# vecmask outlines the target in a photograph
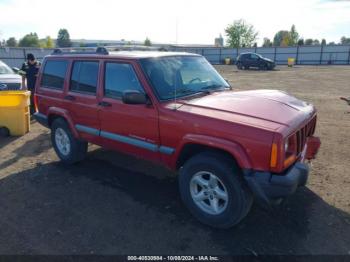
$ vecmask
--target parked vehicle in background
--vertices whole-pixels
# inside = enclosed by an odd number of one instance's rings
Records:
[[[192,214],[202,222],[211,226],[225,228],[235,225],[247,215],[255,198],[266,204],[271,204],[294,193],[298,187],[306,184],[310,167],[303,161],[314,159],[320,145],[319,139],[313,136],[316,126],[316,111],[314,106],[277,90],[234,91],[205,58],[199,55],[184,53],[160,52],[110,52],[100,47],[95,53],[83,54],[57,51],[43,60],[35,90],[35,104],[38,111],[34,116],[36,120],[51,129],[51,142],[58,156],[64,163],[71,164],[83,160],[87,153],[88,142],[133,155],[162,164],[178,172],[181,198]]]
[[[238,69],[248,69],[254,67],[254,68],[258,68],[261,70],[271,70],[275,68],[275,63],[273,60],[263,57],[260,55],[256,53],[243,53],[238,56],[236,61],[236,65]]]
[[[0,91],[3,90],[20,90],[22,86],[22,77],[16,73],[16,72],[3,62],[0,59]]]

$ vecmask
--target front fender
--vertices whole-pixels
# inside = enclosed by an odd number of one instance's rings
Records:
[[[188,144],[197,144],[209,147],[216,149],[220,149],[225,151],[231,154],[237,162],[239,166],[243,169],[251,169],[252,165],[251,161],[248,155],[244,149],[241,145],[235,142],[219,138],[202,135],[193,134],[189,134],[184,136],[180,144],[176,149],[176,154],[174,158],[175,160],[174,166],[176,166],[176,162],[180,155],[183,148]]]
[[[75,127],[71,118],[68,111],[64,109],[56,107],[50,107],[47,113],[48,119],[53,116],[59,116],[65,119],[67,122],[75,138],[79,138],[79,136],[78,132]]]

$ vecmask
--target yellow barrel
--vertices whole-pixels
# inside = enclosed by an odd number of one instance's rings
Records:
[[[226,65],[230,65],[231,61],[231,59],[229,58],[225,58],[225,63]]]
[[[0,128],[7,128],[12,136],[20,136],[25,134],[30,131],[30,112],[29,108],[30,104],[30,91],[0,91]]]
[[[295,60],[294,58],[288,58],[288,67],[293,67]]]

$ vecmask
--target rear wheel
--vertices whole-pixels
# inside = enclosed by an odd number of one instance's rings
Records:
[[[64,163],[71,164],[78,162],[84,159],[86,155],[88,143],[85,141],[81,141],[75,138],[72,133],[66,121],[62,118],[58,118],[52,123],[51,128],[51,141],[57,155]]]
[[[238,62],[237,64],[237,68],[241,70],[242,69],[242,65],[241,62]]]
[[[252,204],[252,195],[241,177],[240,170],[233,161],[218,153],[206,152],[197,155],[188,160],[180,171],[179,184],[181,196],[183,201],[192,214],[200,221],[205,224],[215,227],[222,228],[228,228],[240,222],[247,214]]]

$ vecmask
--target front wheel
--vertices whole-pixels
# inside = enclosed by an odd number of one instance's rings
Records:
[[[260,64],[259,69],[264,71],[267,70],[268,70],[268,65],[266,64]]]
[[[87,151],[88,143],[85,141],[81,141],[75,138],[72,133],[66,121],[62,118],[58,118],[52,123],[51,128],[51,141],[57,155],[64,163],[71,164],[78,162],[85,158]]]
[[[180,193],[183,201],[189,210],[197,219],[203,223],[214,227],[223,228],[228,228],[237,224],[246,216],[249,211],[252,204],[252,195],[241,177],[240,170],[233,162],[224,155],[210,152],[206,152],[195,156],[186,162],[180,172],[179,181]]]

